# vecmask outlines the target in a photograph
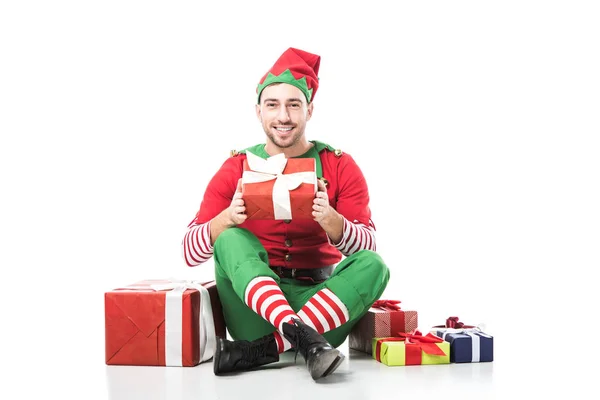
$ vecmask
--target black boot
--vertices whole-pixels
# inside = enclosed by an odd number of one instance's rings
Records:
[[[341,352],[329,344],[325,338],[312,328],[299,319],[293,318],[293,324],[283,324],[283,334],[296,350],[301,352],[305,360],[311,376],[314,380],[324,377],[332,373],[341,364],[345,357]]]
[[[217,344],[213,361],[214,367],[214,375],[220,375],[230,372],[249,370],[259,366],[279,361],[279,356],[276,342],[274,336],[271,334],[251,342],[243,340],[235,341],[230,341],[223,338],[217,337]]]

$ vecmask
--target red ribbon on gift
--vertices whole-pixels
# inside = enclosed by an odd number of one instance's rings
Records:
[[[376,348],[375,350],[376,360],[380,362],[381,362],[381,357],[380,359],[381,351],[381,344],[384,342],[388,342],[405,341],[405,338],[395,337],[390,337],[386,338],[383,338],[378,340],[376,344]]]
[[[400,311],[401,309],[399,305],[398,304],[402,301],[398,300],[378,300],[370,307],[374,308],[378,308],[387,311]]]
[[[475,328],[475,326],[471,325],[466,325],[462,322],[459,321],[459,317],[455,316],[451,316],[446,319],[446,321],[445,325],[440,325],[432,327],[435,328],[451,328],[458,329],[465,328],[463,329]]]
[[[444,340],[430,333],[424,336],[418,330],[413,333],[406,333],[398,332],[398,336],[406,338],[406,365],[420,365],[422,362],[422,352],[432,355],[446,356],[446,353],[434,343],[444,342]]]
[[[386,311],[387,311],[390,319],[389,326],[390,329],[386,336],[393,336],[395,331],[406,331],[406,326],[405,313],[401,309],[399,305],[400,300],[378,300],[370,307]]]
[[[448,328],[454,328],[459,329],[463,327],[464,325],[464,323],[460,322],[458,317],[454,316],[455,317],[448,317],[446,320],[446,324],[444,325]]]
[[[422,365],[422,351],[426,354],[443,356],[447,354],[439,347],[435,343],[443,342],[444,340],[430,333],[424,336],[419,331],[415,331],[412,333],[397,332],[398,337],[378,339],[376,346],[376,357],[377,361],[381,362],[380,358],[381,348],[381,343],[389,341],[405,341],[405,365]]]

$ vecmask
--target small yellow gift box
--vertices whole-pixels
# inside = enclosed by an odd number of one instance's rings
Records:
[[[376,360],[390,366],[420,365],[437,364],[450,364],[450,344],[442,339],[430,333],[424,336],[417,330],[413,333],[398,333],[399,337],[375,338],[372,340],[373,356]]]

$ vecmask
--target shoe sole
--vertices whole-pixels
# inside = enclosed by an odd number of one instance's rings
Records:
[[[341,352],[340,354],[336,360],[325,372],[322,376],[322,377],[326,377],[327,376],[334,372],[341,364],[344,361],[345,357]]]
[[[314,361],[310,367],[311,377],[315,380],[322,378],[334,372],[339,366],[343,361],[345,357],[338,349],[333,349],[322,353],[317,356],[318,358]]]

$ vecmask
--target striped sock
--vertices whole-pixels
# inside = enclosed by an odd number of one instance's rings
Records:
[[[289,322],[292,317],[299,318],[293,310],[274,279],[267,277],[256,277],[247,286],[245,294],[245,303],[255,312],[274,326],[280,334],[281,333],[283,324]]]
[[[284,338],[279,332],[275,331],[273,334],[277,345],[279,355],[292,347],[291,343]]]
[[[302,321],[316,330],[320,334],[334,329],[345,323],[349,320],[349,313],[346,307],[338,297],[330,290],[326,288],[316,293],[302,308],[298,313],[298,315]]]

